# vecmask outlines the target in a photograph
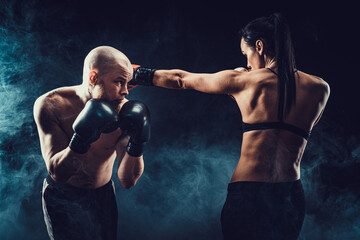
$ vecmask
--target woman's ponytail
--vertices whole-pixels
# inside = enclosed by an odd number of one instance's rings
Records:
[[[278,114],[279,120],[283,120],[284,108],[285,106],[285,114],[288,114],[293,104],[295,104],[296,95],[295,76],[295,66],[294,51],[290,32],[289,27],[285,19],[280,13],[275,13],[270,16],[274,24],[275,54],[279,78],[278,97],[279,97]],[[286,90],[286,102],[284,101],[285,95]]]
[[[296,96],[295,81],[295,64],[294,51],[289,27],[284,17],[280,13],[275,13],[267,17],[257,18],[245,26],[240,32],[240,34],[247,44],[254,47],[257,40],[262,40],[264,43],[266,53],[271,57],[275,57],[277,66],[279,79],[278,90],[278,97],[279,101],[278,110],[278,117],[281,122],[283,119],[284,113],[288,114],[291,108],[295,103]],[[285,90],[286,92],[286,102],[285,99]]]

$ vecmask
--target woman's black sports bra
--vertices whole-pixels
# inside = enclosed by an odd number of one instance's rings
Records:
[[[243,122],[242,124],[242,128],[243,132],[257,130],[276,129],[280,129],[289,131],[293,133],[302,137],[307,140],[310,137],[311,131],[307,131],[303,129],[293,125],[280,121],[276,122],[270,122],[250,123],[252,124]],[[278,74],[272,70],[273,69],[267,68],[268,69],[276,75]]]

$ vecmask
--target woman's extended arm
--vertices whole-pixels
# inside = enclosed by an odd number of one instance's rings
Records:
[[[230,94],[234,92],[237,92],[243,88],[243,83],[241,79],[244,73],[239,72],[234,70],[226,70],[211,74],[199,73],[191,73],[186,71],[180,70],[174,69],[176,70],[158,70],[154,72],[153,83],[156,86],[167,88],[178,89],[191,89],[207,93],[218,94]]]
[[[168,70],[162,70],[148,69],[140,67],[135,71],[133,80],[129,84],[151,85],[173,89],[191,89],[207,93],[216,94],[231,94],[239,91],[244,88],[245,81],[243,80],[246,73],[233,70],[226,70],[211,74],[205,73],[193,73],[178,69]]]

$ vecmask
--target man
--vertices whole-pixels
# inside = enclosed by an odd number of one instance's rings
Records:
[[[44,181],[42,198],[44,217],[48,232],[51,239],[116,239],[117,219],[117,210],[114,187],[111,177],[116,156],[118,160],[117,173],[120,184],[127,189],[133,187],[142,174],[144,168],[143,155],[143,147],[150,137],[150,117],[147,107],[142,103],[135,101],[128,101],[125,97],[128,93],[127,83],[132,79],[133,70],[129,60],[124,54],[114,48],[106,46],[101,46],[92,50],[85,58],[83,72],[83,84],[56,89],[39,97],[34,104],[34,116],[38,129],[42,154],[49,174]]]

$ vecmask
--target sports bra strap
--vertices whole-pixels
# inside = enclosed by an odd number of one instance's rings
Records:
[[[270,68],[266,68],[269,70],[274,73],[274,74],[278,76],[278,75],[275,71]]]
[[[253,123],[251,124],[243,122],[242,125],[243,132],[245,132],[255,130],[280,129],[285,130],[286,130],[291,132],[297,135],[302,137],[307,140],[310,137],[311,131],[307,131],[303,129],[293,125],[283,122],[281,118],[280,121],[276,122],[267,122]],[[278,75],[275,71],[270,68],[266,68],[269,70],[278,76]]]
[[[242,125],[243,132],[245,132],[255,130],[280,129],[285,130],[286,130],[291,132],[302,137],[307,140],[310,137],[311,131],[307,131],[296,126],[282,122],[269,122],[253,123],[251,124],[243,122]]]

